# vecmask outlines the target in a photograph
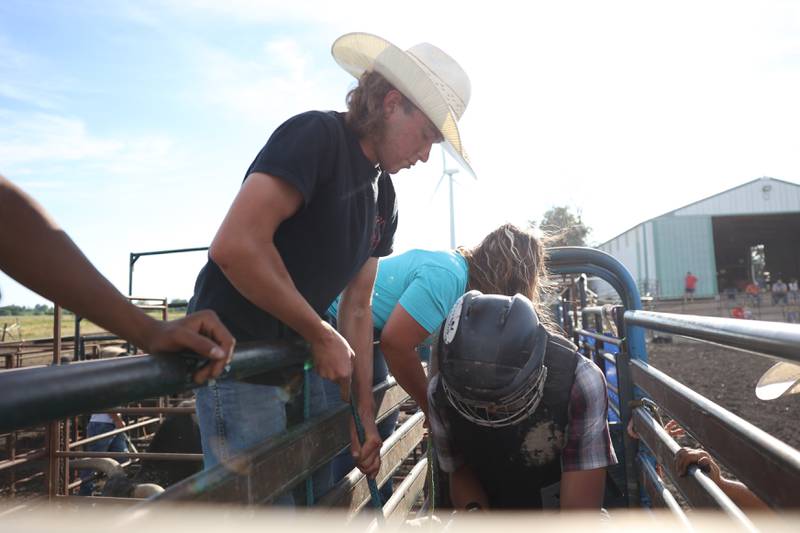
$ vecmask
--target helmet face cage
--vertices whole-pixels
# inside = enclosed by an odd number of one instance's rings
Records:
[[[521,387],[516,391],[494,402],[484,401],[467,398],[448,385],[442,375],[441,380],[443,389],[450,403],[459,414],[471,422],[480,426],[494,428],[506,427],[520,422],[525,419],[536,410],[542,398],[547,375],[547,367],[542,365],[538,375],[532,377],[528,386]]]

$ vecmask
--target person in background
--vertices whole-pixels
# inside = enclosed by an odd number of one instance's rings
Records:
[[[689,271],[688,271],[685,277],[684,282],[685,289],[684,292],[684,304],[688,301],[693,301],[697,283],[699,279]]]
[[[745,292],[748,299],[748,303],[755,306],[760,306],[760,290],[759,286],[757,282],[752,280],[745,286]]]
[[[771,287],[773,305],[786,305],[787,303],[788,287],[786,283],[780,277]]]
[[[90,416],[86,431],[86,439],[122,428],[126,425],[118,413],[94,413]],[[89,443],[84,446],[84,451],[91,452],[127,452],[128,448],[125,433],[119,433]],[[79,471],[82,482],[79,492],[79,496],[92,496],[94,489],[93,470],[84,469]]]
[[[128,301],[106,278],[101,275],[69,237],[49,216],[37,202],[4,177],[0,175],[0,231],[4,232],[0,244],[0,270],[32,290],[134,344],[149,353],[155,353],[191,350],[208,359],[209,363],[195,372],[193,377],[196,383],[202,383],[221,374],[232,358],[235,339],[212,311],[202,311],[174,321],[158,321],[147,315]]]
[[[789,295],[789,299],[790,303],[800,304],[800,290],[798,286],[798,278],[792,278],[788,285]]]

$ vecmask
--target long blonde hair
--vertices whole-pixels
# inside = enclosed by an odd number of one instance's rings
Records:
[[[547,278],[547,272],[545,264],[546,254],[543,244],[530,230],[520,228],[513,224],[504,224],[487,235],[476,247],[469,249],[461,247],[457,250],[466,258],[468,269],[468,277],[467,290],[478,290],[485,294],[498,294],[512,296],[519,293],[531,300],[543,325],[551,329],[553,322],[550,311],[542,304],[544,287],[544,283]]]

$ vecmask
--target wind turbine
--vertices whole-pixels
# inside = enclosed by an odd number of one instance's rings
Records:
[[[447,168],[446,161],[446,156],[444,148],[442,148],[443,164],[443,171],[434,191],[434,196],[446,175],[448,177],[449,193],[450,234],[450,248],[455,249],[455,230],[454,207],[454,195],[453,188],[454,180],[453,176],[460,171],[456,168]]]

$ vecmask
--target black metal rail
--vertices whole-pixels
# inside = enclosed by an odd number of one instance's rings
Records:
[[[164,355],[128,356],[118,358],[74,363],[57,366],[22,368],[0,372],[0,414],[0,433],[23,428],[84,413],[95,412],[141,399],[178,393],[197,386],[191,380],[192,373],[205,361],[190,353]],[[237,347],[231,364],[224,375],[241,378],[300,364],[309,356],[305,344],[274,343],[243,343]]]

